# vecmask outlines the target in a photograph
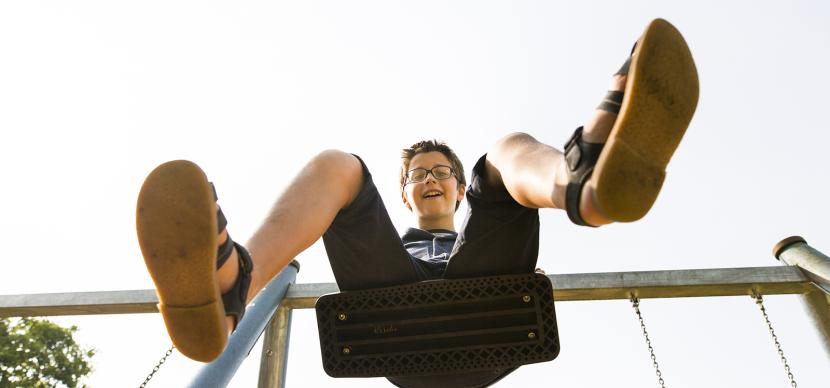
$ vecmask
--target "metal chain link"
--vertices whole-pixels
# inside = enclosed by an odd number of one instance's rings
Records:
[[[639,300],[636,296],[632,295],[631,298],[632,305],[638,318],[653,364],[659,383],[662,388],[666,387],[657,361],[655,353],[650,341],[648,334],[641,312],[639,308]]]
[[[146,378],[144,382],[140,385],[140,388],[144,388],[154,375],[159,369],[161,365],[165,363],[167,358],[170,356],[175,348],[175,346],[171,346],[171,348],[167,350],[165,354],[156,365],[151,372]]]
[[[797,384],[791,371],[786,358],[785,357],[780,343],[775,333],[770,320],[766,312],[766,310],[763,304],[763,299],[761,294],[754,292],[752,296],[756,303],[758,305],[767,325],[772,338],[777,349],[778,354],[783,364],[791,385],[793,388],[797,388]]]

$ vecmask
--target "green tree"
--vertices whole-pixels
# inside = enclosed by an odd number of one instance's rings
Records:
[[[60,385],[70,387],[77,387],[80,379],[91,372],[90,360],[94,354],[93,349],[83,349],[75,342],[73,335],[77,330],[76,326],[65,328],[47,320],[28,318],[12,319],[0,318],[0,388],[11,387],[54,387]]]

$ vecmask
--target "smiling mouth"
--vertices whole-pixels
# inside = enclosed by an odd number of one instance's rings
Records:
[[[432,198],[439,197],[443,195],[443,193],[439,191],[431,191],[424,193],[422,196],[422,198],[427,199]]]

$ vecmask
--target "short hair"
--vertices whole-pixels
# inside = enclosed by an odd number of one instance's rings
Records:
[[[409,147],[402,150],[401,156],[402,162],[400,172],[400,190],[403,194],[411,160],[415,156],[422,153],[433,152],[441,152],[449,161],[458,181],[459,185],[466,186],[466,180],[463,166],[457,155],[445,142],[433,139],[434,140],[423,140],[416,143]],[[459,207],[457,203],[456,209]]]

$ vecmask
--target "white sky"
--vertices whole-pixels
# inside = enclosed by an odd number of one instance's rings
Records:
[[[469,168],[502,134],[521,129],[557,147],[587,118],[603,95],[611,77],[650,18],[665,17],[683,31],[697,62],[701,83],[699,109],[671,165],[661,197],[644,221],[593,229],[572,226],[562,211],[543,211],[540,265],[550,273],[567,273],[766,266],[777,265],[769,250],[779,239],[799,233],[815,248],[830,253],[830,240],[825,223],[830,212],[826,146],[830,141],[826,112],[830,102],[830,5],[817,1],[686,1],[564,2],[542,1],[307,1],[215,2],[8,1],[0,3],[0,156],[2,261],[0,294],[144,289],[153,288],[137,247],[134,228],[134,204],[144,176],[161,161],[183,158],[197,161],[216,184],[234,238],[243,242],[252,234],[274,199],[304,162],[322,149],[336,148],[360,154],[367,161],[397,227],[404,230],[412,220],[398,199],[396,183],[399,149],[420,139],[438,137],[451,143]],[[759,311],[749,297],[645,300],[641,306],[664,377],[669,387],[783,387],[789,384]],[[628,301],[557,303],[562,351],[557,361],[520,368],[498,386],[638,387],[657,386],[649,355]],[[170,345],[159,314],[54,318],[61,324],[79,326],[78,341],[98,350],[88,384],[95,387],[138,385]],[[800,388],[825,386],[830,363],[797,296],[768,296],[766,306]],[[313,310],[295,310],[287,386],[386,386],[383,379],[333,380],[322,371]],[[300,283],[334,281],[320,243],[300,256]],[[200,365],[176,353],[155,377],[152,386],[182,386]],[[231,385],[238,388],[256,385],[260,347],[256,348]]]

